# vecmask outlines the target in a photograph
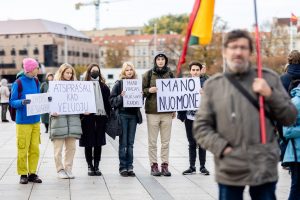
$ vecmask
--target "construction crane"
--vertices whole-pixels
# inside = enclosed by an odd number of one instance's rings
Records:
[[[100,2],[100,0],[94,0],[94,1],[86,3],[82,3],[80,2],[75,4],[75,9],[78,10],[81,8],[79,7],[93,5],[95,6],[95,26],[96,30],[99,30],[100,27],[99,22],[99,11],[100,3],[105,3],[109,3],[109,1],[102,1]]]
[[[107,3],[113,3],[123,1],[129,1],[127,0],[113,0],[105,1],[96,0],[89,2],[85,3],[81,3],[81,2],[75,4],[75,9],[78,10],[81,8],[79,7],[86,6],[94,5],[95,7],[95,29],[98,30],[100,29],[99,12],[99,10],[100,4]]]

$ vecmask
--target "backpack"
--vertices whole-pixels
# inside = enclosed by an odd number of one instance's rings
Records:
[[[8,108],[11,118],[12,121],[15,121],[16,119],[16,108],[13,108],[9,103],[9,108]],[[20,99],[22,94],[23,86],[22,88],[22,83],[20,79],[18,79],[16,80],[18,87],[18,99]],[[37,78],[34,78],[34,79],[36,83],[37,89],[38,87],[39,82]],[[10,103],[11,98],[11,94],[10,92],[9,101]]]

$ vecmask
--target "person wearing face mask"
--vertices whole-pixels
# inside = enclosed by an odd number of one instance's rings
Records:
[[[98,64],[93,63],[88,66],[84,80],[93,82],[95,96],[96,108],[96,113],[90,114],[87,113],[81,116],[81,123],[83,134],[79,142],[80,147],[85,147],[85,156],[88,167],[88,176],[101,176],[102,174],[99,169],[99,165],[101,158],[102,146],[106,144],[105,129],[106,124],[109,116],[111,107],[109,101],[110,91],[108,87],[105,83],[105,80],[102,75]]]
[[[137,124],[142,122],[142,117],[140,112],[140,108],[134,107],[123,107],[123,96],[125,95],[125,91],[123,91],[123,79],[135,79],[137,78],[135,69],[133,64],[126,61],[123,65],[122,70],[120,76],[120,80],[116,82],[112,90],[110,98],[111,105],[114,109],[118,109],[122,125],[122,135],[119,136],[119,162],[120,160],[119,168],[119,172],[121,176],[126,177],[128,176],[132,177],[136,176],[133,170],[133,148],[136,131]]]
[[[150,163],[152,176],[172,176],[168,168],[169,162],[169,145],[171,136],[172,120],[175,116],[175,112],[167,112],[159,113],[157,110],[157,94],[156,79],[165,79],[174,78],[173,74],[168,66],[168,58],[164,53],[160,52],[154,57],[154,67],[146,72],[143,76],[142,86],[143,90],[143,94],[145,98],[145,110],[147,119],[148,137],[148,152]],[[157,141],[159,132],[161,137],[161,162],[161,172],[158,167],[157,152]]]

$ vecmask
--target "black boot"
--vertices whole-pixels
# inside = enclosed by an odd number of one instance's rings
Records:
[[[85,147],[85,155],[88,166],[88,176],[93,176],[95,175],[94,171],[94,167],[92,161],[93,160],[92,157],[92,148],[90,147]]]
[[[99,161],[98,160],[94,160],[94,169],[95,171],[94,172],[95,176],[101,176],[102,174],[100,170],[99,169]]]
[[[94,176],[95,175],[94,168],[92,164],[93,163],[89,164],[88,165],[88,176]]]
[[[101,176],[102,174],[100,170],[99,169],[99,164],[101,159],[101,155],[102,147],[100,146],[98,147],[94,147],[94,170],[95,176]]]

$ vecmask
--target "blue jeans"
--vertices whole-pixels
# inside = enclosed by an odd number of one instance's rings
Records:
[[[119,171],[126,170],[132,170],[133,168],[133,148],[135,137],[137,122],[137,117],[136,115],[132,115],[120,114],[120,118],[122,123],[122,134],[119,138],[119,158],[120,162],[119,167]]]
[[[252,200],[276,200],[276,198],[275,191],[277,182],[270,182],[272,183],[267,183],[262,185],[256,186],[250,186],[249,192]],[[236,186],[224,185],[219,183],[219,200],[243,200],[243,193],[245,186]]]
[[[291,187],[289,196],[288,200],[300,200],[300,163],[293,163],[290,165],[291,177]]]

